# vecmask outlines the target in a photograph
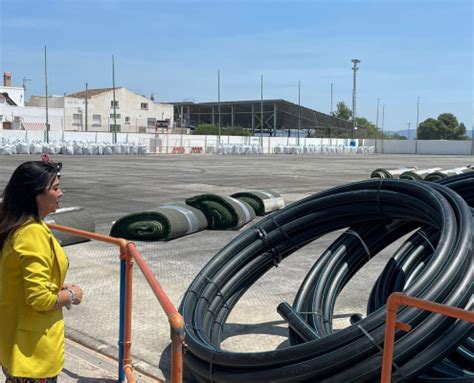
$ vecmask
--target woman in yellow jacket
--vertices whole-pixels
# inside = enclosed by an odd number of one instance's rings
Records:
[[[59,185],[60,167],[47,159],[43,161],[32,161],[24,163],[15,170],[3,193],[3,198],[0,208],[0,363],[9,383],[39,382],[43,383],[56,382],[64,363],[64,327],[62,308],[81,303],[83,290],[78,286],[64,283],[68,265],[68,261],[62,249],[42,219],[57,209],[62,192]]]

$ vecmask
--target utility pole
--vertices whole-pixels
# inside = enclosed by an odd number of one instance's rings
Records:
[[[45,98],[46,118],[45,142],[49,143],[49,126],[48,105],[48,92],[47,71],[47,50],[45,45],[44,52],[44,59],[45,79]]]
[[[330,145],[332,145],[332,119],[334,114],[333,109],[333,83],[331,83],[330,90],[330,114],[331,118],[329,126],[329,135]]]
[[[375,128],[375,152],[377,152],[377,133],[378,129],[379,113],[379,106],[380,98],[378,98],[377,101],[376,119]]]
[[[301,105],[300,94],[301,86],[301,82],[299,79],[298,84],[298,123],[297,140],[297,144],[299,147],[300,143],[300,137],[301,119]]]
[[[88,131],[88,84],[86,81],[85,88],[85,131]]]
[[[113,90],[113,106],[114,122],[114,126],[112,132],[112,140],[114,144],[117,142],[117,127],[116,108],[116,100],[115,83],[115,79],[114,60],[114,55],[112,55],[112,70]]]
[[[331,83],[330,86],[330,115],[333,116],[333,83]]]
[[[385,108],[385,104],[383,104],[382,107],[382,124],[381,122],[382,130],[382,155],[384,152],[384,124]]]
[[[471,129],[471,155],[474,155],[474,124],[472,124]]]
[[[220,71],[218,68],[218,79],[217,77],[218,82],[217,83],[218,87],[217,91],[218,89],[218,134],[219,144],[220,146],[221,138],[221,117],[220,98]]]
[[[411,130],[410,132],[411,122],[409,122],[407,123],[408,127],[408,138],[407,136],[408,140],[410,140],[410,134]]]
[[[415,143],[415,154],[419,153],[418,152],[418,136],[419,118],[419,112],[420,98],[418,95],[417,100],[417,111],[416,126]]]
[[[353,74],[353,84],[352,105],[352,140],[354,139],[354,135],[356,124],[356,115],[357,117],[356,110],[356,73],[358,70],[357,64],[361,62],[359,59],[352,59],[353,67],[352,66]]]
[[[262,149],[263,147],[263,88],[263,73],[261,76],[261,102],[260,125],[260,145]]]

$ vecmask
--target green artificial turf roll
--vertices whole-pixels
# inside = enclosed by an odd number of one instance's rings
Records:
[[[162,206],[153,211],[148,211],[132,213],[122,217],[113,224],[110,232],[110,236],[123,238],[131,240],[152,241],[158,241],[169,240],[187,235],[207,228],[207,220],[204,214],[199,210],[184,204],[171,204]]]
[[[257,191],[243,192],[236,193],[231,196],[247,203],[255,210],[256,215],[263,216],[273,211],[278,210],[284,207],[285,205],[284,201],[280,194],[276,192],[268,190],[261,190]]]
[[[236,230],[255,218],[255,211],[249,204],[236,198],[214,194],[202,194],[186,199],[186,204],[196,208],[202,211],[206,217],[208,222],[208,228],[218,230]]]

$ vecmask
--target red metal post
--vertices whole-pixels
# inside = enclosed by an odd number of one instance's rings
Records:
[[[384,346],[383,360],[381,378],[381,383],[391,383],[391,378],[394,344],[394,340],[396,324],[396,319],[398,307],[402,305],[410,306],[422,309],[428,311],[467,321],[474,323],[474,312],[450,306],[424,300],[408,296],[402,293],[395,292],[390,295],[387,302],[386,328]],[[407,329],[408,327],[402,323],[398,327]]]

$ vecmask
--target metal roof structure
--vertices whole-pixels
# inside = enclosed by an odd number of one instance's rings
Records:
[[[228,101],[220,102],[204,102],[200,103],[188,102],[174,102],[174,120],[182,126],[196,126],[203,123],[218,125],[220,115],[220,126],[236,126],[251,130],[253,134],[263,132],[270,135],[274,135],[276,131],[283,130],[287,131],[300,129],[310,131],[317,130],[330,131],[334,129],[350,132],[352,128],[352,123],[312,109],[281,99],[271,99],[267,100]]]

